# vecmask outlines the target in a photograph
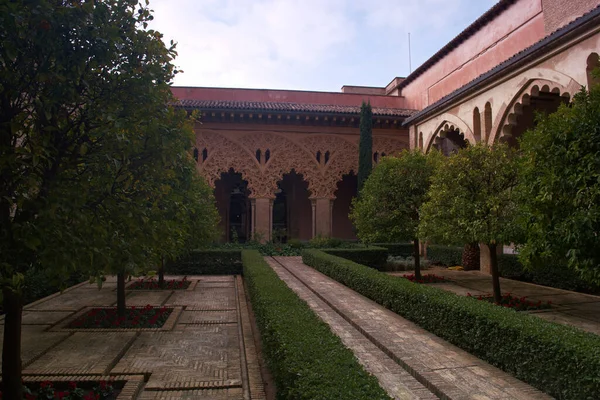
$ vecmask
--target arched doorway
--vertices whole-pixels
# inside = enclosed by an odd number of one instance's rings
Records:
[[[230,170],[229,172],[221,174],[221,179],[215,182],[215,198],[217,206],[221,219],[220,226],[223,233],[221,240],[225,242],[236,242],[243,243],[247,241],[251,238],[251,209],[250,202],[248,198],[249,192],[247,186],[247,181],[243,180],[241,174]]]
[[[568,103],[570,98],[566,96],[561,96],[560,93],[540,90],[541,91],[534,91],[530,96],[524,97],[522,102],[515,107],[515,118],[514,123],[510,127],[510,134],[503,135],[500,140],[515,148],[519,148],[519,138],[528,130],[536,127],[536,114],[540,113],[546,115],[556,112],[559,106],[564,103]]]
[[[349,218],[351,203],[352,199],[357,195],[358,185],[357,176],[352,173],[343,175],[342,180],[338,182],[335,194],[336,198],[333,202],[332,215],[332,237],[349,240],[355,240],[356,237],[353,225]]]
[[[439,134],[441,135],[437,138],[436,138],[433,146],[439,150],[443,155],[448,156],[455,153],[460,149],[467,147],[468,143],[464,137],[459,130],[453,129],[455,130],[449,130]]]
[[[278,189],[275,194],[275,198],[273,204],[273,240],[278,240],[282,242],[286,242],[290,239],[310,240],[312,236],[312,208],[309,196],[308,184],[301,175],[293,171],[283,175],[282,180],[278,184]]]

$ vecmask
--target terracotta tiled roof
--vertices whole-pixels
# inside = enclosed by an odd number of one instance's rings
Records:
[[[560,44],[565,37],[570,33],[600,17],[600,5],[592,10],[537,42],[529,47],[514,55],[510,58],[470,82],[459,88],[418,112],[414,113],[404,121],[403,125],[408,126],[414,121],[438,108],[443,106],[472,89],[483,82],[501,75],[507,71],[509,67],[525,63],[532,57],[537,56],[539,52],[546,52]]]
[[[496,4],[460,33],[426,61],[405,78],[397,87],[399,89],[403,88],[434,65],[462,43],[472,36],[515,2],[517,0],[500,0]]]
[[[344,115],[358,115],[360,112],[360,106],[351,106],[312,104],[281,102],[259,102],[241,101],[187,100],[178,100],[177,106],[190,110],[194,109],[204,111],[231,111],[262,112],[283,112],[331,114]],[[402,109],[394,108],[385,108],[373,107],[373,115],[385,117],[408,117],[417,111],[415,110]]]

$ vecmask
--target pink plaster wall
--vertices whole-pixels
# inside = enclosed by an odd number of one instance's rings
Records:
[[[544,13],[544,20],[546,33],[549,34],[596,7],[600,4],[600,0],[542,0],[542,2]]]
[[[409,84],[402,90],[402,94],[406,99],[406,108],[422,109],[474,79],[508,58],[538,41],[545,36],[544,23],[541,0],[519,0],[504,11],[501,15],[482,28]]]

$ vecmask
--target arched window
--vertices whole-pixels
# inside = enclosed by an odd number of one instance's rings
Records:
[[[259,163],[263,162],[261,160],[261,151],[262,150],[258,149],[256,151],[256,158]]]
[[[474,107],[476,108],[473,111],[473,131],[475,138],[476,142],[480,142],[481,140],[481,116],[478,107]]]
[[[270,151],[268,148],[265,153],[265,163],[269,161],[270,157]]]
[[[373,156],[373,161],[376,163],[378,163],[379,156],[378,152],[375,152]]]
[[[599,55],[596,53],[591,53],[587,59],[587,64],[586,69],[588,90],[593,86],[600,84],[600,77],[594,77],[593,72],[594,70],[598,69],[597,73],[600,73],[600,64]]]
[[[198,161],[199,157],[199,152],[197,148],[194,148],[193,152],[193,156],[196,162]]]
[[[204,148],[202,152],[202,160],[203,162],[206,161],[206,160],[208,156],[208,152],[207,148]]]
[[[484,141],[488,141],[489,140],[492,128],[492,108],[490,102],[485,103],[484,114],[484,133],[485,131]]]
[[[319,151],[317,151],[316,155],[316,159],[319,164],[321,161],[321,152]]]
[[[324,160],[325,164],[327,164],[329,160],[330,156],[330,152],[328,151],[326,151]]]
[[[424,146],[423,141],[423,134],[421,131],[419,134],[418,143],[418,147],[421,149],[423,149]]]

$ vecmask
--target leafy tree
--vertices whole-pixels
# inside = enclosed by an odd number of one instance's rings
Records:
[[[484,144],[477,144],[460,150],[448,158],[444,166],[435,173],[429,192],[427,202],[423,205],[419,230],[422,236],[438,243],[455,243],[459,241],[465,243],[478,242],[488,246],[491,257],[491,268],[495,301],[499,303],[501,296],[496,249],[499,243],[511,242],[515,235],[515,212],[516,206],[514,189],[517,183],[517,169],[515,152],[506,145],[500,144],[490,147]]]
[[[358,191],[360,192],[371,172],[373,167],[372,160],[373,155],[372,152],[372,109],[370,103],[366,103],[363,101],[361,106],[360,119],[360,131],[359,154],[358,183]]]
[[[415,276],[420,279],[419,235],[418,228],[421,213],[420,209],[425,199],[434,171],[442,160],[442,156],[437,152],[432,152],[427,155],[417,151],[405,151],[397,157],[385,157],[378,164],[366,182],[358,198],[354,199],[350,216],[357,229],[357,235],[365,243],[382,242],[395,242],[407,240],[412,240],[414,244]]]
[[[5,315],[2,369],[4,397],[14,399],[23,399],[21,383],[21,327],[22,291],[25,273],[32,268],[46,268],[52,275],[63,276],[82,268],[91,273],[108,270],[120,265],[128,271],[156,262],[156,253],[167,254],[181,250],[170,241],[189,239],[191,228],[178,229],[161,220],[167,210],[176,209],[174,203],[185,189],[185,181],[175,177],[184,169],[194,168],[185,158],[190,145],[190,130],[184,113],[176,113],[167,106],[173,100],[168,84],[175,72],[171,60],[175,55],[174,46],[166,48],[159,33],[145,28],[152,17],[148,8],[132,0],[84,1],[63,2],[59,0],[0,1],[0,196],[0,277]],[[192,194],[182,199],[181,221],[192,220],[184,213],[198,210],[193,202],[206,194],[206,188],[199,188]],[[210,198],[200,203],[206,206]]]
[[[520,251],[520,257],[525,265],[533,266],[558,260],[562,260],[583,278],[592,283],[600,284],[600,87],[594,87],[589,93],[583,90],[576,95],[570,105],[561,105],[556,113],[538,117],[536,128],[525,133],[520,145],[523,156],[520,164],[521,180],[519,189],[524,217],[523,224],[526,231],[526,240]]]

